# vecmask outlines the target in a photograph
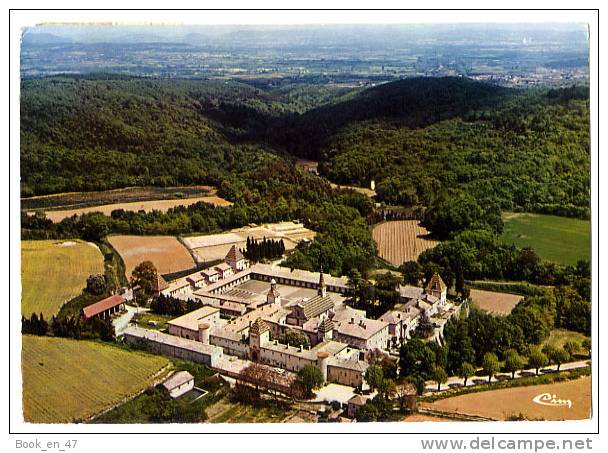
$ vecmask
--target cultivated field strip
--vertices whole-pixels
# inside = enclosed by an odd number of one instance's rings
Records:
[[[384,222],[374,227],[373,232],[373,237],[378,245],[378,254],[381,258],[390,263],[397,266],[407,261],[415,261],[422,252],[434,246],[439,242],[422,237],[429,234],[424,227],[420,226],[418,221],[414,220],[405,220],[401,221],[394,221]]]
[[[100,212],[108,216],[115,210],[121,209],[134,212],[143,211],[147,212],[156,211],[166,212],[170,209],[179,206],[188,206],[200,202],[202,202],[216,206],[228,206],[233,203],[216,196],[194,197],[193,198],[170,200],[158,200],[134,202],[110,204],[91,207],[72,209],[47,211],[46,215],[48,219],[54,222],[60,222],[66,218],[87,213]]]
[[[23,337],[22,359],[23,381],[23,405],[24,419],[29,422],[40,423],[64,423],[87,418],[118,402],[127,396],[137,392],[149,384],[157,372],[168,363],[165,358],[136,352],[127,351],[108,345],[87,341],[78,341],[69,339],[27,336]]]
[[[119,254],[125,263],[126,277],[130,278],[132,272],[135,267],[142,262],[147,260],[152,261],[160,274],[167,274],[187,270],[195,267],[195,262],[187,248],[175,237],[171,236],[143,236],[117,235],[108,237],[108,241]]]
[[[95,244],[75,240],[65,241],[42,240],[38,241],[21,241],[21,262],[22,294],[21,314],[29,317],[33,312],[38,313],[42,312],[47,319],[56,314],[65,302],[80,294],[82,290],[86,285],[86,278],[91,274],[104,272],[103,256]]]

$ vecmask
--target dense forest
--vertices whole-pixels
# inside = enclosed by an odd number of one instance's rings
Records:
[[[219,195],[234,202],[233,207],[217,208],[202,204],[175,208],[166,213],[114,212],[110,217],[94,214],[53,224],[40,217],[22,216],[23,238],[82,237],[95,241],[109,233],[172,234],[215,232],[252,223],[299,219],[319,233],[315,241],[299,246],[289,257],[286,265],[347,275],[352,269],[365,273],[374,266],[375,246],[366,221],[374,215],[372,201],[364,195],[331,188],[328,181],[367,186],[373,178],[377,188],[376,201],[424,212],[424,223],[438,239],[453,239],[465,231],[486,231],[496,235],[502,231],[501,210],[522,210],[588,218],[590,198],[589,101],[587,88],[513,90],[460,78],[414,78],[379,85],[368,89],[324,86],[267,88],[231,81],[153,79],[101,74],[85,76],[62,76],[23,80],[21,92],[21,172],[23,196],[86,190],[101,190],[136,185],[168,186],[211,183],[219,188]],[[442,259],[446,251],[439,249],[421,256],[422,264],[434,262],[457,279],[490,276],[512,277],[508,260],[499,271],[483,272]],[[322,178],[302,171],[293,165],[296,157],[319,159]],[[465,236],[446,244],[444,248],[459,246]]]
[[[31,79],[22,81],[21,163],[22,195],[114,188],[132,185],[221,184],[227,176],[266,166],[269,161],[294,156],[321,160],[320,171],[333,182],[366,186],[375,179],[379,201],[407,206],[427,206],[445,189],[460,189],[476,197],[491,198],[503,209],[533,211],[580,217],[589,216],[590,157],[588,89],[580,87],[556,90],[513,90],[459,78],[415,78],[384,84],[364,90],[317,86],[262,89],[238,82],[159,80],[107,75]]]

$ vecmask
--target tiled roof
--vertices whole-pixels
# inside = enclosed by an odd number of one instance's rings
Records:
[[[252,334],[260,335],[265,332],[269,331],[269,327],[268,326],[261,318],[257,318],[250,328],[249,333]]]
[[[153,288],[155,292],[159,292],[164,290],[168,288],[169,286],[165,279],[161,275],[157,273],[156,276],[155,280],[153,282]]]
[[[356,319],[353,320],[339,323],[337,330],[339,334],[361,339],[368,339],[370,338],[384,328],[389,325],[385,322],[369,319]]]
[[[120,295],[115,295],[83,308],[82,312],[85,318],[90,318],[99,314],[107,310],[117,306],[124,303],[125,299]]]
[[[399,293],[402,298],[415,299],[421,297],[424,291],[422,288],[407,285],[405,286],[401,285],[397,288]]]
[[[163,386],[169,391],[170,391],[188,382],[194,378],[188,371],[180,371],[173,374],[163,382]]]
[[[219,273],[217,270],[213,269],[208,269],[201,271],[201,273],[203,276],[210,277],[216,275],[220,274]]]
[[[433,290],[434,291],[443,291],[447,289],[446,285],[439,275],[440,274],[434,273],[426,287],[426,290],[429,291]]]
[[[308,300],[298,303],[304,308],[304,315],[309,319],[320,315],[326,312],[334,307],[334,302],[330,296],[323,297],[318,295]]]
[[[225,261],[229,263],[233,262],[236,263],[236,262],[244,259],[244,257],[240,250],[235,246],[237,245],[233,245],[229,251],[225,258]]]
[[[230,265],[226,263],[221,263],[214,267],[217,269],[222,271],[226,271],[230,269],[232,269]]]
[[[204,306],[172,320],[167,322],[167,324],[187,329],[197,332],[199,323],[203,320],[219,312],[219,309],[214,307],[208,306]]]
[[[356,406],[362,406],[366,404],[369,398],[366,397],[361,395],[355,395],[348,400],[348,404],[352,404]]]
[[[285,267],[269,265],[270,264],[256,263],[251,269],[253,273],[269,276],[273,278],[288,278],[310,283],[314,284],[316,289],[319,281],[319,273],[296,269],[290,269]],[[345,277],[334,277],[328,274],[324,275],[325,286],[333,286],[348,289],[347,278]]]
[[[330,319],[327,318],[323,319],[318,328],[318,332],[322,333],[326,333],[332,331],[335,327],[334,323],[330,320]]]
[[[341,360],[334,357],[329,363],[330,366],[362,372],[363,373],[368,369],[369,365],[367,362],[360,360]]]

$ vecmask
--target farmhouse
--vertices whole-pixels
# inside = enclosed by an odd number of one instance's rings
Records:
[[[113,314],[121,312],[125,309],[125,299],[120,295],[115,295],[83,308],[81,312],[82,316],[86,319],[90,319],[94,317],[98,317],[102,319],[109,319]]]
[[[177,398],[182,395],[193,389],[194,385],[194,378],[189,372],[185,371],[180,371],[175,373],[174,373],[165,380],[162,385],[169,393],[172,398]]]

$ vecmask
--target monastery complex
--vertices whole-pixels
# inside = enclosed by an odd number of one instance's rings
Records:
[[[378,350],[394,354],[401,344],[410,338],[421,317],[426,316],[436,329],[432,338],[440,340],[445,323],[459,312],[460,306],[447,300],[447,287],[439,275],[435,274],[425,288],[399,286],[400,303],[377,319],[368,318],[364,311],[347,306],[344,302],[348,287],[346,278],[264,264],[250,265],[234,245],[220,264],[168,283],[159,275],[155,288],[158,294],[183,299],[193,299],[202,303],[203,307],[167,322],[166,333],[129,325],[123,333],[127,344],[136,344],[158,353],[203,363],[224,374],[235,376],[253,362],[277,368],[286,373],[295,373],[307,365],[318,366],[326,381],[361,388],[366,386],[364,375],[369,365],[366,359],[370,351]],[[278,341],[288,333],[296,333],[308,340],[306,346],[285,344]]]

